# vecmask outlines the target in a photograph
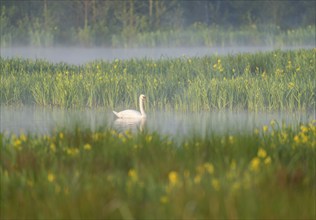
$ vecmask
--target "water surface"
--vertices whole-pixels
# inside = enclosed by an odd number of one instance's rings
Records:
[[[163,112],[147,112],[147,120],[139,121],[128,121],[116,120],[113,114],[110,110],[100,109],[90,109],[74,110],[55,108],[48,108],[31,106],[18,108],[14,107],[1,106],[0,109],[0,131],[8,133],[26,133],[30,132],[40,134],[48,134],[53,130],[57,128],[70,127],[79,122],[79,126],[84,126],[89,128],[95,130],[101,127],[110,127],[122,131],[129,129],[135,130],[142,129],[147,129],[152,132],[155,131],[172,136],[185,136],[194,133],[200,134],[213,133],[227,133],[231,134],[236,133],[253,131],[254,128],[260,128],[264,125],[269,125],[270,121],[273,120],[280,124],[284,122],[290,125],[296,126],[302,123],[309,122],[315,118],[315,112],[305,113],[286,113],[282,112],[276,113],[269,113],[265,112],[257,113],[243,111],[243,112],[216,111],[193,113]]]

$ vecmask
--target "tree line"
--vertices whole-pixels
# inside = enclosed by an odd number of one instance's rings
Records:
[[[44,44],[87,42],[93,41],[94,45],[103,45],[117,35],[131,37],[141,33],[147,33],[161,31],[180,31],[193,25],[200,24],[206,28],[212,26],[230,27],[239,28],[247,26],[251,27],[262,26],[273,26],[285,30],[312,25],[315,25],[316,1],[275,0],[249,1],[227,0],[138,0],[78,0],[74,1],[68,0],[32,0],[28,1],[20,0],[1,0],[1,44],[7,42],[11,43],[18,42],[22,44],[34,44],[38,41],[48,41]]]

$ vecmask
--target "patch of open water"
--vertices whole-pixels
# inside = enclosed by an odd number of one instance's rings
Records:
[[[297,126],[301,123],[309,122],[315,118],[315,112],[305,113],[296,112],[292,113],[286,113],[282,112],[276,113],[266,112],[256,113],[243,111],[243,112],[217,111],[190,113],[166,112],[147,112],[147,120],[116,120],[113,114],[110,110],[98,109],[90,109],[74,110],[55,108],[48,108],[31,106],[25,107],[16,107],[0,106],[0,132],[9,133],[27,133],[48,134],[54,129],[59,128],[70,127],[76,124],[95,130],[101,127],[110,127],[122,131],[128,129],[136,130],[145,128],[152,132],[156,131],[160,133],[172,136],[184,136],[192,134],[198,134],[202,135],[208,133],[227,133],[231,134],[235,133],[252,131],[256,128],[260,128],[264,125],[269,125],[270,121],[274,120],[279,124],[285,123],[293,126]]]

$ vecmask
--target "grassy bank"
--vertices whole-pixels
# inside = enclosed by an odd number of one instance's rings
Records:
[[[145,131],[137,133],[119,133],[107,127],[94,132],[81,126],[66,130],[60,129],[48,135],[21,134],[5,136],[1,133],[1,157],[0,161],[1,187],[1,219],[30,218],[79,219],[86,218],[129,219],[187,218],[192,219],[204,218],[211,219],[235,219],[239,218],[262,219],[315,219],[315,166],[316,126],[315,121],[293,128],[272,121],[270,125],[264,126],[246,134],[230,135],[222,135],[210,134],[203,138],[195,135],[184,138],[181,143],[175,143],[172,138],[158,134]]]
[[[310,50],[278,51],[250,54],[244,54],[221,56],[210,56],[198,58],[189,58],[185,57],[170,59],[151,60],[147,59],[133,60],[97,61],[81,66],[62,64],[53,64],[39,60],[8,59],[0,58],[0,64],[1,70],[0,103],[6,105],[25,105],[34,104],[42,106],[79,107],[95,107],[100,106],[112,109],[127,106],[137,108],[138,95],[142,93],[148,95],[147,107],[149,111],[160,110],[193,111],[206,111],[212,109],[220,110],[222,109],[259,111],[266,110],[270,111],[283,110],[289,111],[300,110],[310,110],[315,108],[316,77],[315,72],[315,48]]]

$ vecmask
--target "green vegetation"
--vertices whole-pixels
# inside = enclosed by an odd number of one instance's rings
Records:
[[[0,90],[0,104],[9,105],[25,105],[34,104],[42,106],[77,107],[103,107],[111,109],[129,106],[137,108],[138,94],[145,93],[149,99],[147,105],[148,112],[157,110],[194,111],[202,111],[227,109],[231,110],[270,111],[280,110],[289,111],[307,111],[315,109],[316,100],[315,49],[307,50],[262,52],[254,54],[242,54],[222,56],[209,56],[198,58],[180,57],[182,58],[151,60],[147,59],[135,60],[95,61],[82,66],[68,65],[63,63],[53,64],[40,60],[6,59],[0,58],[1,79]]]
[[[308,123],[291,126],[275,121],[249,132],[215,132],[207,131],[203,134],[193,134],[179,138],[164,135],[146,129],[135,132],[128,130],[120,132],[107,125],[102,128],[92,130],[80,123],[74,127],[56,128],[47,134],[22,133],[18,134],[0,133],[0,219],[225,219],[315,219],[316,120]],[[295,111],[306,112],[315,111],[316,105],[316,48],[219,56],[192,57],[105,61],[99,60],[79,66],[62,63],[55,64],[42,60],[32,60],[0,57],[0,105],[12,106],[23,105],[34,105],[43,107],[122,109],[126,107],[137,108],[138,96],[142,93],[149,97],[146,106],[147,113],[157,111],[196,112],[219,110],[240,111]],[[26,1],[2,0],[0,10],[0,47],[23,46],[34,46],[45,47],[65,45],[120,47],[243,46],[290,46],[315,45],[315,3],[311,1],[183,1],[179,0],[115,1],[94,0],[62,1]]]
[[[2,0],[0,11],[0,31],[1,47],[20,46],[35,46],[46,47],[66,45],[122,47],[188,46],[201,46],[258,45],[262,46],[267,45],[315,45],[315,16],[316,6],[313,1],[295,1],[289,0],[257,1],[253,2],[228,0],[224,1],[213,1],[197,0],[193,1],[171,0],[151,0],[141,1],[129,0],[119,1],[87,0],[65,1],[33,0],[24,1],[16,0]]]
[[[266,27],[250,27],[232,28],[213,26],[209,27],[199,24],[194,24],[194,25],[183,30],[173,31],[175,30],[165,31],[161,31],[145,33],[138,33],[134,35],[113,35],[109,44],[111,47],[179,47],[183,46],[190,47],[199,46],[214,47],[219,46],[223,47],[240,46],[273,46],[277,47],[286,46],[294,46],[315,45],[315,26],[310,26],[303,28],[298,28],[285,31],[277,27],[270,26]]]
[[[174,142],[172,138],[145,131],[136,133],[127,132],[119,133],[109,128],[104,128],[94,132],[80,125],[68,130],[60,129],[48,135],[21,134],[17,136],[0,134],[1,152],[0,158],[1,192],[1,219],[32,218],[44,219],[48,218],[61,219],[103,218],[108,219],[177,219],[181,218],[196,219],[286,219],[290,218],[301,219],[315,219],[315,181],[316,121],[293,128],[271,121],[271,125],[256,129],[250,133],[231,135],[208,134],[202,138],[197,135],[184,138],[181,143]]]

